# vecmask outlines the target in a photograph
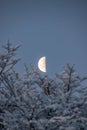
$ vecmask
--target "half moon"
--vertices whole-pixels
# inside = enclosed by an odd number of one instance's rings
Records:
[[[46,72],[46,57],[44,56],[45,57],[41,57],[38,62],[38,67],[42,72]]]

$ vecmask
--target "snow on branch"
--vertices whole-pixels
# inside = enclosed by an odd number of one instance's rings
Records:
[[[63,69],[63,71],[58,74],[55,74],[55,78],[50,78],[49,76],[45,75],[46,76],[41,75],[37,68],[33,65],[31,65],[32,70],[31,72],[28,68],[26,64],[25,67],[25,74],[21,77],[18,72],[14,69],[14,67],[20,59],[16,58],[16,52],[20,46],[20,44],[19,44],[14,47],[8,42],[7,44],[3,46],[6,51],[3,53],[0,52],[0,130],[86,130],[87,128],[87,86],[80,84],[84,81],[87,80],[87,75],[82,78],[76,73],[74,65],[70,66],[68,63]]]

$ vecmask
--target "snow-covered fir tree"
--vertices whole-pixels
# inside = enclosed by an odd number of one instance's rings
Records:
[[[74,69],[74,64],[72,67],[68,64],[64,67],[62,72],[58,74],[59,73],[55,74],[54,78],[50,78],[48,75],[42,76],[38,70],[38,69],[33,66],[31,66],[32,68],[32,72],[28,71],[28,68],[25,64],[25,74],[21,76],[20,75],[14,68],[15,64],[21,59],[15,59],[16,50],[21,46],[19,45],[18,45],[14,47],[8,42],[5,46],[3,46],[6,51],[4,53],[0,52],[0,130],[87,130],[87,85],[83,85],[82,82],[87,79],[87,77],[86,76],[82,78],[78,75]]]

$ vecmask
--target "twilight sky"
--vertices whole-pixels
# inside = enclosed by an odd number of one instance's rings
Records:
[[[23,46],[19,49],[18,56],[22,59],[20,63],[18,64],[17,69],[22,73],[24,68],[23,65],[25,63],[29,64],[32,63],[36,65],[37,65],[38,59],[43,56],[47,56],[47,74],[49,75],[53,75],[53,74],[61,71],[62,70],[62,66],[68,64],[66,63],[74,64],[78,73],[82,75],[87,74],[87,0],[0,0],[0,48],[1,50],[1,45],[7,43],[5,42],[9,39],[12,44],[13,42],[13,45],[17,43],[21,43],[22,45]]]

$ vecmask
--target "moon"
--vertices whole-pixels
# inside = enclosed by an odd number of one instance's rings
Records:
[[[46,57],[44,56],[40,58],[38,62],[38,68],[41,70],[39,71],[46,72]]]

